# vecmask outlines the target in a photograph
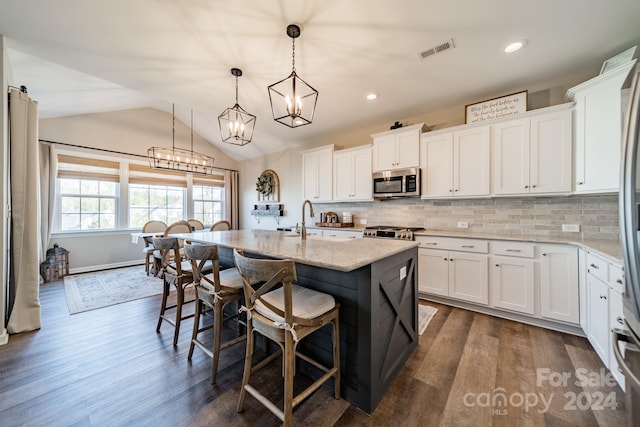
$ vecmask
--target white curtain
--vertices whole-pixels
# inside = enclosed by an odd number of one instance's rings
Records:
[[[41,246],[40,247],[40,256],[39,261],[42,262],[46,259],[46,253],[51,235],[55,198],[55,188],[57,165],[57,157],[54,147],[46,143],[39,143],[39,157],[40,165],[39,170],[40,192],[40,218],[41,222],[40,235]]]
[[[225,210],[226,218],[230,221],[232,229],[239,229],[239,175],[238,171],[225,171],[225,192],[226,206]]]
[[[7,327],[8,333],[17,333],[40,328],[39,273],[40,256],[42,252],[40,213],[40,205],[39,156],[37,102],[31,100],[27,94],[13,89],[10,94],[9,122],[10,160],[11,248],[9,262],[12,282],[9,288],[13,290],[13,304]]]

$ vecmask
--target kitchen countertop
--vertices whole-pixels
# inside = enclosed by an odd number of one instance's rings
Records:
[[[418,242],[389,239],[376,240],[376,244],[372,244],[372,239],[354,238],[319,238],[315,236],[309,236],[307,240],[302,241],[295,233],[283,231],[253,230],[241,230],[219,231],[214,232],[206,231],[197,231],[192,233],[174,234],[170,236],[202,242],[213,243],[224,247],[235,248],[276,258],[288,258],[300,263],[325,268],[348,272],[418,246]]]
[[[612,261],[622,265],[622,250],[619,242],[615,240],[597,240],[593,239],[587,240],[573,238],[569,235],[565,236],[516,235],[505,235],[490,233],[483,233],[464,231],[456,231],[434,230],[426,229],[415,233],[416,236],[434,236],[496,240],[522,241],[536,243],[548,243],[571,244],[598,254]]]

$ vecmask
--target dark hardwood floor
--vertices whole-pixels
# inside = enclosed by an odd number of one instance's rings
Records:
[[[244,345],[239,344],[222,353],[217,386],[209,383],[211,361],[196,348],[191,364],[186,360],[192,321],[184,321],[178,347],[172,347],[172,328],[165,324],[158,335],[155,331],[160,295],[74,315],[68,314],[62,281],[41,286],[42,330],[11,336],[8,344],[0,347],[0,426],[278,426],[280,421],[251,397],[247,397],[244,413],[238,414],[235,409],[241,380]],[[370,417],[343,400],[335,401],[329,388],[320,389],[294,411],[294,424],[309,426],[616,426],[625,425],[624,395],[618,387],[600,383],[602,364],[585,339],[434,303],[428,303],[439,310],[420,340],[420,344],[374,413]],[[255,384],[276,400],[282,393],[279,366],[277,362],[254,376]],[[576,384],[585,374],[591,375],[589,384]],[[558,378],[569,376],[564,386]]]

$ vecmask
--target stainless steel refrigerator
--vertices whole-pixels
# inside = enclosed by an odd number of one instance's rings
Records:
[[[625,271],[625,289],[623,297],[624,306],[623,311],[624,317],[623,328],[613,330],[613,351],[626,380],[626,395],[627,425],[632,426],[640,426],[640,256],[640,67],[636,65],[623,86],[622,91],[624,118],[623,125],[623,149],[621,183],[619,207],[622,246]]]

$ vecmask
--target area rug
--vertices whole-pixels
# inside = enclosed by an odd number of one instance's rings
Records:
[[[429,323],[437,311],[437,309],[433,307],[425,305],[419,304],[418,307],[418,313],[419,335],[422,335],[426,329]]]
[[[65,293],[70,314],[74,314],[121,303],[154,295],[161,294],[163,288],[162,279],[151,275],[147,277],[144,266],[134,266],[73,275],[64,277]]]

